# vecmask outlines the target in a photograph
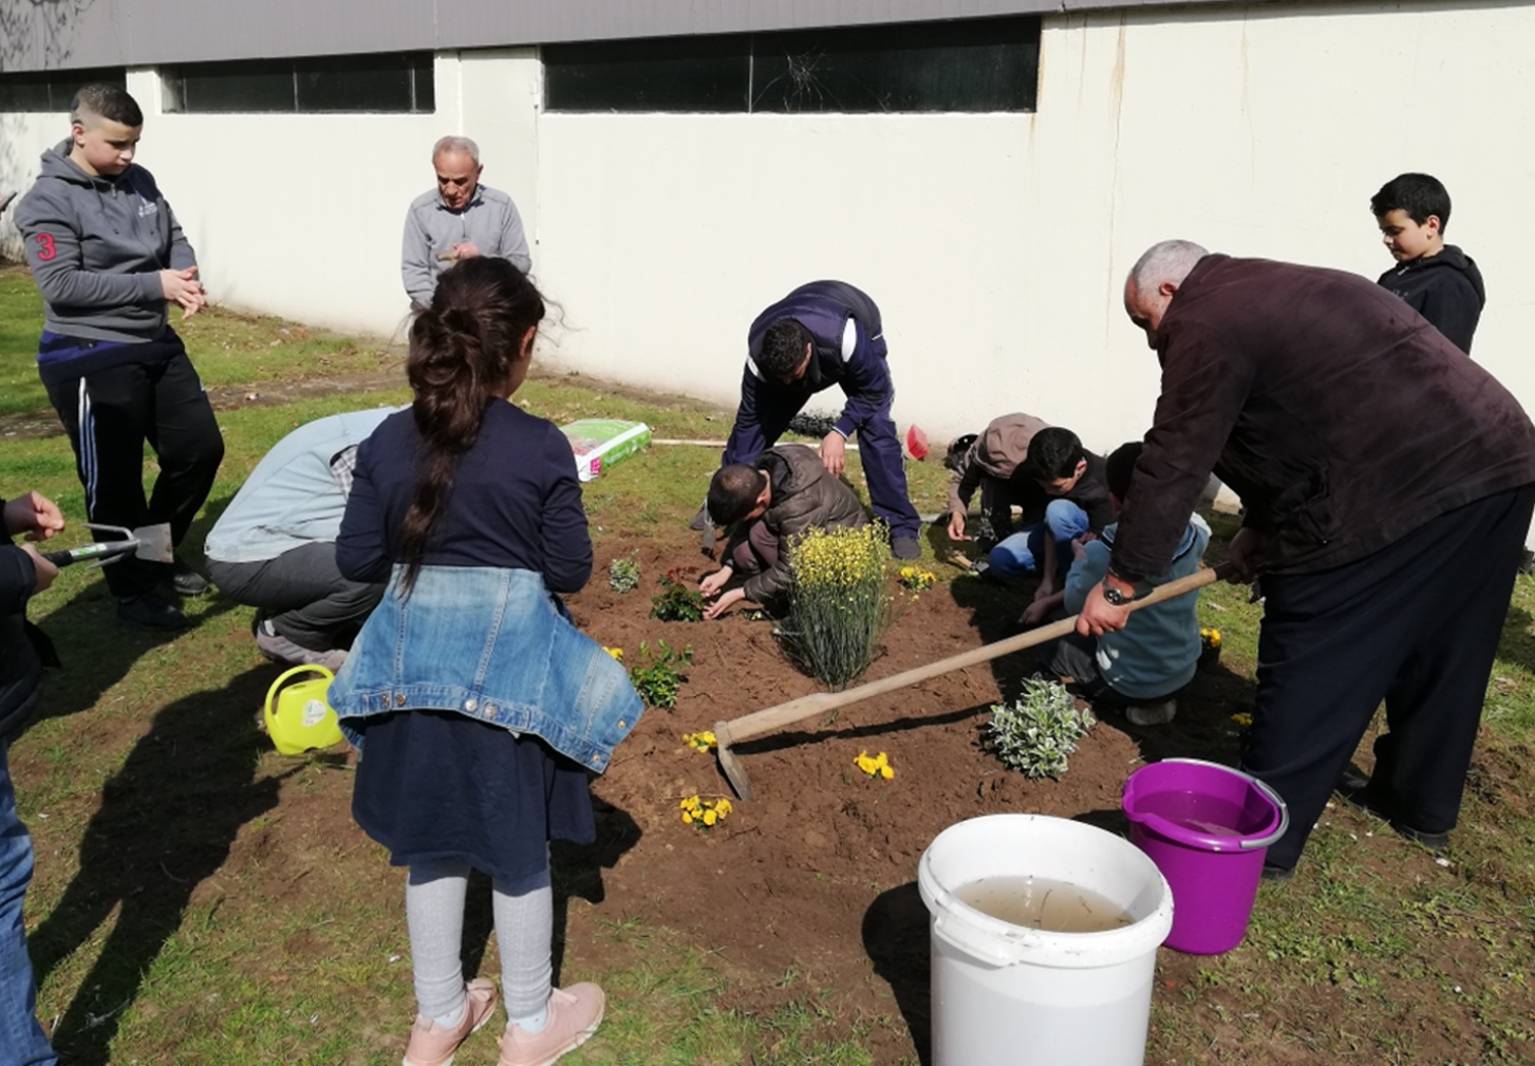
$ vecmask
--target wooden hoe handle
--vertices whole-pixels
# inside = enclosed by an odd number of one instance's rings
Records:
[[[962,653],[839,692],[814,693],[716,725],[715,732],[719,747],[755,738],[834,709],[881,695],[957,670],[985,662],[1066,636],[1075,631],[1078,616],[1074,616]],[[1195,573],[1157,587],[1148,595],[1129,604],[1133,611],[1196,591],[1226,575],[1227,567],[1215,569],[1203,568]]]

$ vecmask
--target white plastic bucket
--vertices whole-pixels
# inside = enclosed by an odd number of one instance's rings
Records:
[[[1144,1060],[1156,952],[1172,925],[1172,891],[1154,863],[1128,841],[1091,825],[1042,815],[1004,814],[968,819],[941,832],[919,862],[918,886],[931,918],[932,1066],[1139,1066]],[[978,911],[958,899],[956,891],[982,878],[1028,876],[1066,882],[1099,894],[1125,910],[1133,921],[1125,927],[1092,933],[1058,933],[1011,924]]]

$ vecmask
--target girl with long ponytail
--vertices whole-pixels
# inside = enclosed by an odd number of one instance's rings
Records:
[[[501,1066],[550,1064],[590,1036],[603,1016],[604,994],[592,983],[551,989],[552,899],[547,847],[551,838],[590,843],[596,836],[586,768],[603,769],[611,745],[631,728],[640,708],[621,670],[570,625],[556,596],[581,589],[591,574],[592,552],[571,447],[556,426],[507,402],[526,377],[545,303],[529,279],[504,259],[469,258],[441,275],[431,306],[412,322],[407,370],[414,404],[385,420],[359,450],[354,482],[337,545],[338,564],[349,577],[391,583],[330,691],[344,726],[362,749],[352,809],[363,830],[390,850],[392,865],[408,867],[405,901],[418,1011],[404,1059],[406,1066],[444,1066],[467,1037],[493,1016],[497,987],[483,978],[464,984],[460,955],[466,887],[471,868],[490,877],[508,1023],[501,1042]],[[596,710],[575,704],[598,697]]]

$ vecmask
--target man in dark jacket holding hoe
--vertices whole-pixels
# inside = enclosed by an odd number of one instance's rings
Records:
[[[1455,825],[1486,688],[1535,500],[1535,428],[1512,394],[1399,298],[1359,277],[1336,271],[1213,254],[1184,240],[1154,245],[1135,265],[1125,287],[1125,308],[1162,362],[1162,390],[1124,509],[1107,576],[1085,602],[1077,630],[1094,636],[1125,626],[1128,602],[1149,592],[1146,576],[1163,572],[1211,469],[1241,496],[1246,511],[1227,555],[1245,578],[1261,573],[1265,600],[1251,745],[1242,767],[1276,788],[1291,808],[1290,832],[1268,851],[1265,877],[1287,877],[1334,788],[1384,817],[1400,835],[1441,850]],[[1389,731],[1378,739],[1369,780],[1348,771],[1350,758],[1382,699]]]

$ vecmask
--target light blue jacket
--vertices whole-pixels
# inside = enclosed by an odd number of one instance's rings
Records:
[[[281,439],[256,466],[206,538],[205,553],[210,560],[231,564],[271,561],[288,550],[313,543],[333,543],[337,538],[347,499],[330,466],[332,459],[347,448],[359,446],[395,408],[383,407],[325,417],[305,424]]]
[[[1098,637],[1096,660],[1104,678],[1114,690],[1131,699],[1162,699],[1192,680],[1202,649],[1197,611],[1198,594],[1191,593],[1134,612],[1123,630]],[[1116,522],[1104,528],[1100,538],[1087,544],[1085,557],[1074,562],[1065,581],[1064,604],[1069,614],[1079,613],[1091,588],[1102,581],[1108,567],[1117,527]],[[1191,516],[1168,571],[1152,580],[1157,586],[1198,571],[1212,531],[1198,514]]]
[[[538,572],[494,567],[422,566],[408,599],[399,595],[404,567],[396,565],[381,603],[369,617],[329,690],[329,698],[349,739],[360,748],[362,739],[352,723],[359,719],[409,709],[453,711],[520,733],[534,733],[558,751],[594,772],[605,771],[615,747],[633,728],[644,710],[624,668],[566,618]]]

